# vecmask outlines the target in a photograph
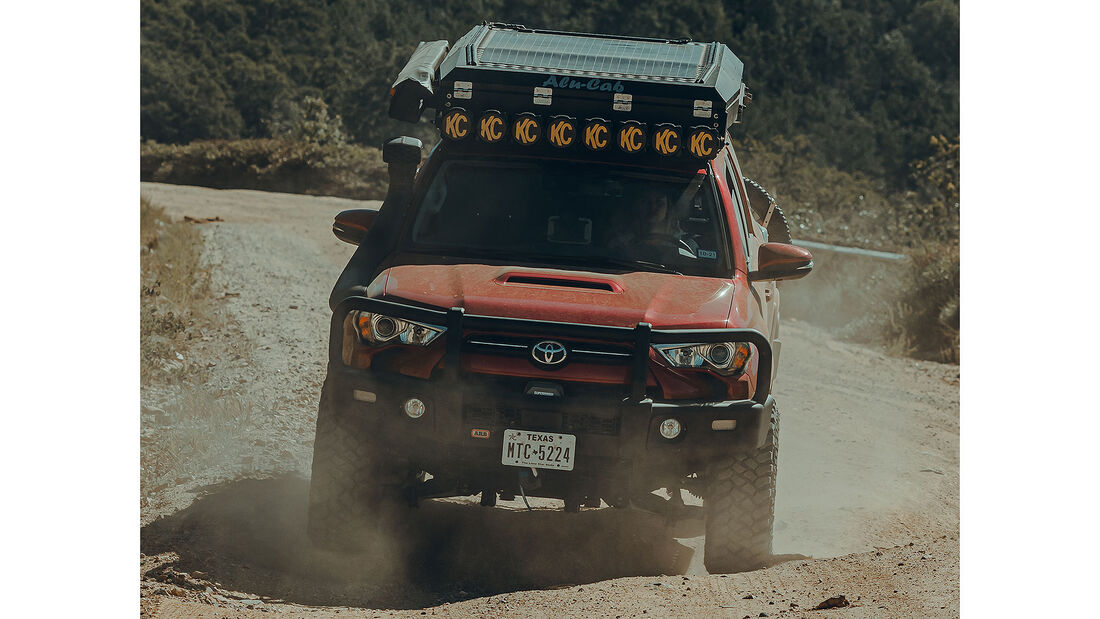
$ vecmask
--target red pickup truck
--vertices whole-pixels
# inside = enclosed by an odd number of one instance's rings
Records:
[[[780,212],[743,176],[726,130],[739,120],[748,97],[740,80],[741,64],[724,45],[532,30],[519,26],[483,23],[452,46],[443,41],[421,44],[391,89],[391,116],[416,121],[424,108],[434,108],[442,139],[423,163],[419,139],[402,137],[384,144],[391,185],[381,209],[341,212],[333,225],[336,236],[359,246],[333,289],[329,365],[319,408],[309,509],[309,532],[317,543],[348,548],[381,512],[429,498],[480,494],[482,506],[521,495],[563,499],[566,513],[603,505],[654,509],[658,489],[668,489],[670,513],[682,504],[681,489],[702,497],[706,522],[704,564],[713,573],[755,568],[770,556],[779,416],[771,390],[779,355],[779,281],[803,277],[813,268],[810,253],[791,244]]]

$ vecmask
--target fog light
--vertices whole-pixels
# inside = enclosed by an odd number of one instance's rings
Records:
[[[426,408],[425,404],[420,400],[416,398],[409,398],[404,405],[404,411],[409,418],[416,419],[421,417],[424,415]]]
[[[712,430],[717,431],[727,431],[734,430],[736,427],[737,420],[713,420],[712,423]]]
[[[669,418],[663,421],[660,425],[660,434],[666,439],[672,440],[679,436],[682,430],[681,424],[677,419]]]
[[[373,403],[377,401],[376,393],[362,390],[353,390],[353,398],[356,400],[369,403]]]

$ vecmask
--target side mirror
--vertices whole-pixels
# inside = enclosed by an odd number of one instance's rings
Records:
[[[363,209],[344,210],[336,215],[332,228],[335,236],[342,241],[355,245],[359,245],[363,241],[374,222],[378,214],[377,210]]]
[[[813,267],[813,261],[811,253],[803,248],[788,244],[778,243],[765,243],[759,246],[758,255],[758,270],[748,273],[749,281],[762,281],[791,280],[800,278],[810,273]]]

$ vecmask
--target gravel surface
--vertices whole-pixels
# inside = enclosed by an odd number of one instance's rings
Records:
[[[429,501],[406,522],[411,534],[383,544],[366,556],[338,556],[314,550],[304,538],[304,524],[316,407],[324,374],[331,285],[354,249],[331,235],[332,216],[342,209],[378,205],[341,199],[142,183],[142,193],[177,218],[222,218],[202,224],[205,259],[212,267],[212,288],[226,327],[203,335],[188,353],[211,365],[209,391],[230,398],[243,410],[239,426],[178,478],[141,490],[141,614],[152,617],[259,617],[263,613],[318,616],[521,616],[953,617],[959,614],[959,367],[891,357],[834,339],[826,331],[799,321],[782,324],[783,346],[775,393],[783,411],[773,565],[760,571],[709,576],[702,567],[701,522],[671,522],[644,512],[606,508],[563,514],[559,501],[539,500],[533,513],[510,501],[490,510],[476,506],[476,498]],[[142,434],[152,436],[174,421],[169,413],[196,401],[173,385],[155,385],[142,390]]]

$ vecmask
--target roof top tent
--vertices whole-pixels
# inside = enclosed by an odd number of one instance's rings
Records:
[[[537,30],[515,25],[488,23],[475,27],[449,48],[446,41],[421,43],[391,88],[390,116],[415,123],[426,106],[436,109],[435,120],[443,138],[457,146],[483,152],[519,149],[534,152],[569,150],[568,156],[694,163],[714,157],[722,147],[728,126],[739,122],[749,96],[742,81],[743,64],[724,44]]]

